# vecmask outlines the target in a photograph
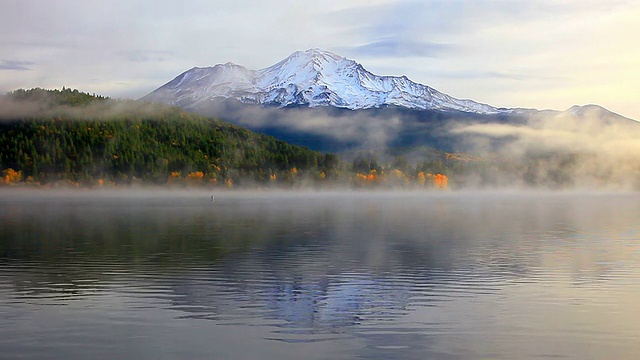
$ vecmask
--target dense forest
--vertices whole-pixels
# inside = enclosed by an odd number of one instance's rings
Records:
[[[22,182],[34,184],[91,185],[144,183],[153,184],[221,185],[226,186],[293,182],[294,178],[320,179],[335,177],[339,163],[335,155],[316,152],[213,119],[206,118],[170,107],[104,98],[69,89],[57,90],[32,89],[11,92],[1,100],[0,120],[0,166],[5,184]]]
[[[186,112],[174,107],[123,100],[116,100],[64,88],[60,90],[16,90],[0,98],[0,185],[63,186],[108,186],[138,184],[166,185],[182,187],[215,186],[225,187],[274,186],[321,186],[376,187],[389,186],[446,188],[448,184],[447,176],[440,173],[448,170],[442,161],[432,159],[411,167],[403,156],[398,156],[388,164],[379,164],[376,153],[360,153],[350,162],[342,162],[336,154],[317,152],[214,119]]]

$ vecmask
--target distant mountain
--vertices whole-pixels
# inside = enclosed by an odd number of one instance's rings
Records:
[[[576,131],[598,132],[602,125],[615,125],[619,128],[638,131],[640,123],[623,117],[596,105],[576,106],[564,111],[496,107],[471,100],[457,99],[427,86],[413,82],[406,77],[380,76],[371,73],[357,62],[326,51],[311,49],[296,52],[272,66],[259,70],[251,70],[233,63],[220,64],[212,67],[189,69],[140,100],[169,104],[209,116],[216,116],[226,120],[295,144],[307,146],[315,150],[337,152],[358,149],[378,149],[425,146],[447,151],[466,151],[475,147],[479,142],[491,144],[490,148],[500,146],[513,137],[488,137],[485,133],[450,131],[471,124],[506,124],[514,126],[545,127],[570,122]]]
[[[380,76],[371,73],[358,63],[330,52],[317,49],[295,52],[285,59],[272,66],[256,71],[231,63],[221,64],[211,67],[190,69],[146,96],[141,100],[165,103],[189,109],[197,108],[205,102],[218,99],[232,99],[247,104],[270,105],[280,107],[304,106],[309,107],[329,106],[354,110],[396,106],[411,109],[426,110],[455,111],[480,114],[496,114],[513,110],[499,108],[469,100],[457,99],[427,86],[413,82],[406,77]]]

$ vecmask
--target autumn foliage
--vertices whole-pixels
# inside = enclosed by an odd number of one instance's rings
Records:
[[[448,184],[448,179],[446,175],[440,174],[436,174],[433,179],[435,186],[440,189],[446,189]]]
[[[386,172],[382,171],[379,173],[375,170],[371,170],[368,174],[356,173],[352,184],[357,187],[372,187],[376,186],[399,187],[413,188],[417,187],[421,187],[441,189],[446,189],[448,185],[448,177],[443,174],[432,174],[423,172],[419,172],[415,176],[411,176],[402,172],[401,170],[395,169]]]
[[[2,177],[0,181],[1,184],[8,185],[13,185],[19,183],[22,179],[22,173],[21,171],[17,171],[11,168],[9,168],[2,171]]]

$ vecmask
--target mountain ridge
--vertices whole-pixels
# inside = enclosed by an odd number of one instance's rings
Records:
[[[520,108],[500,108],[466,99],[457,99],[428,86],[413,82],[406,76],[378,76],[365,69],[360,63],[326,51],[312,49],[296,52],[273,65],[259,70],[251,70],[241,65],[228,62],[210,67],[196,67],[184,72],[140,100],[165,103],[207,116],[215,116],[235,124],[299,145],[308,146],[315,150],[333,152],[356,149],[374,149],[417,146],[430,146],[441,150],[457,152],[475,151],[479,144],[485,144],[484,149],[495,150],[512,140],[514,136],[499,136],[490,133],[490,126],[479,133],[477,125],[492,125],[526,127],[533,131],[551,127],[586,132],[591,136],[612,125],[624,133],[636,132],[640,127],[640,123],[617,114],[597,105],[573,106],[563,111]],[[459,128],[468,128],[464,133]]]
[[[272,66],[258,70],[250,70],[243,66],[228,62],[210,67],[195,67],[184,72],[140,100],[165,103],[189,109],[196,108],[204,102],[220,99],[232,99],[243,103],[277,107],[306,106],[310,107],[329,106],[354,110],[394,106],[420,110],[457,111],[481,114],[496,114],[513,111],[512,109],[500,108],[467,99],[458,99],[425,85],[414,82],[405,76],[379,76],[368,71],[359,62],[319,49],[311,49],[304,51],[297,51]]]

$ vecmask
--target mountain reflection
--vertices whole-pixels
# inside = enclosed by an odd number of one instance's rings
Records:
[[[567,279],[578,288],[594,288],[619,276],[621,263],[637,260],[638,248],[629,244],[640,235],[637,219],[640,203],[622,196],[595,206],[587,198],[549,197],[416,196],[405,194],[367,196],[355,194],[350,197],[314,195],[302,199],[291,195],[276,200],[267,196],[216,196],[215,206],[199,197],[126,199],[116,198],[84,198],[44,201],[29,199],[0,208],[0,289],[13,301],[60,305],[95,301],[101,298],[117,298],[134,307],[159,306],[180,319],[207,320],[219,325],[266,324],[272,328],[270,339],[288,342],[308,342],[353,336],[378,347],[375,354],[364,352],[361,356],[394,358],[390,350],[412,340],[423,344],[422,352],[429,355],[430,338],[453,320],[437,313],[445,306],[459,307],[460,316],[478,316],[466,312],[479,297],[507,298],[509,288],[546,279]],[[430,329],[431,335],[408,329]]]

